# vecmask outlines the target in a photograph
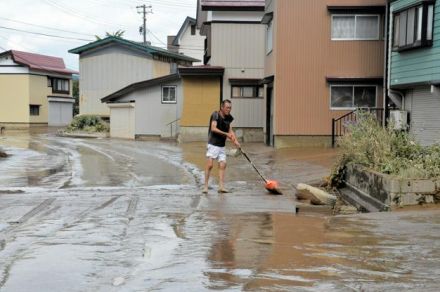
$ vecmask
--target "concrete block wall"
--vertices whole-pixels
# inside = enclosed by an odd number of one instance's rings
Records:
[[[351,185],[368,194],[372,197],[390,206],[398,206],[415,205],[425,203],[436,203],[440,198],[440,179],[404,179],[376,172],[357,165],[348,165],[345,180]]]

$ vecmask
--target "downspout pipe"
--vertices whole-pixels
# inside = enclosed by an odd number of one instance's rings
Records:
[[[387,92],[390,99],[401,109],[403,109],[404,101],[404,94],[401,92],[396,90],[388,89]],[[400,100],[397,98],[400,97]]]
[[[391,1],[388,0],[386,5],[385,20],[386,34],[385,49],[386,47],[385,56],[385,65],[386,77],[384,80],[386,87],[386,96],[384,100],[385,116],[386,118],[386,112],[388,111],[387,98],[388,96],[401,110],[404,105],[404,94],[400,91],[395,90],[391,89],[390,85],[391,75],[391,63],[392,41],[390,35],[391,35],[392,23],[391,25],[393,19],[390,16],[391,13],[390,4]],[[400,101],[399,99],[400,96]]]
[[[383,106],[384,110],[383,117],[383,124],[385,127],[387,123],[388,109],[388,102],[387,102],[389,94],[388,92],[389,90],[389,81],[388,83],[389,77],[388,67],[389,51],[388,45],[389,39],[389,35],[390,27],[388,17],[389,19],[389,8],[390,4],[388,0],[385,9],[385,13],[384,28],[385,32],[384,49],[384,74],[383,95],[384,93]]]

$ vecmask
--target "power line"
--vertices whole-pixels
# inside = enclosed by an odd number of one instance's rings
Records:
[[[40,35],[48,37],[52,37],[56,38],[72,40],[87,41],[89,42],[94,40],[78,38],[62,36],[53,35],[49,34],[34,32],[24,30],[13,28],[8,27],[0,26],[0,28],[10,30],[17,31],[30,34]]]
[[[148,32],[157,40],[161,43],[166,46],[167,44],[160,40],[152,31],[148,29]]]
[[[45,3],[56,8],[61,11],[68,15],[77,17],[82,19],[96,24],[105,25],[110,27],[114,27],[114,25],[110,23],[104,22],[96,18],[86,15],[84,15],[79,11],[66,6],[67,7],[60,5],[54,1],[50,0],[43,0]]]
[[[30,51],[34,50],[30,48],[26,45],[20,44],[14,42],[2,35],[0,35],[0,38],[4,39],[7,42],[4,44],[8,45],[8,41],[9,42],[16,46],[25,48],[26,50]]]
[[[0,17],[0,19],[3,19],[9,21],[23,24],[30,25],[37,27],[39,27],[56,31],[65,32],[73,34],[81,35],[86,36],[92,36],[93,38],[93,35],[81,33],[76,32],[67,30],[59,29],[51,27],[39,25],[18,20],[15,20],[3,17]]]

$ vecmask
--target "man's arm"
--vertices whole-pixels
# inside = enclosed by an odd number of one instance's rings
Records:
[[[232,127],[230,124],[229,133],[231,136],[230,140],[231,138],[231,140],[237,148],[240,148],[241,146],[237,139],[235,134],[232,129]]]
[[[232,140],[233,137],[230,132],[224,132],[217,128],[217,121],[215,120],[214,119],[211,123],[211,132],[213,132],[227,137],[227,138]]]

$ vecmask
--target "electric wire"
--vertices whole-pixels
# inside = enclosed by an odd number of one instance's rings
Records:
[[[80,35],[93,37],[94,35],[82,33],[72,31],[61,29],[50,27],[41,25],[33,24],[35,23],[30,23],[18,20],[11,19],[3,17],[0,17],[0,19],[3,19],[11,22],[22,23],[20,24],[30,25],[36,27],[40,27],[46,29],[63,32]]]

